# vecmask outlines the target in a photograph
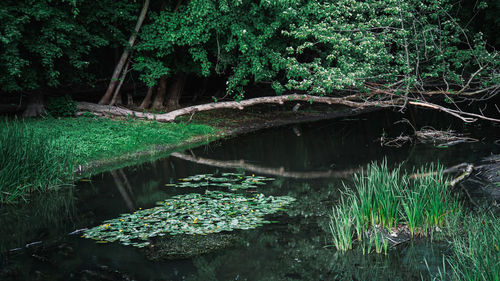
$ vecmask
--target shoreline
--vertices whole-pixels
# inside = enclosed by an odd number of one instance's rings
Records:
[[[251,118],[244,121],[238,121],[228,127],[220,127],[214,126],[216,132],[211,134],[201,135],[195,136],[175,144],[163,145],[159,144],[153,145],[148,149],[123,154],[119,156],[105,159],[90,161],[89,163],[77,166],[74,172],[76,177],[75,180],[120,168],[137,165],[167,157],[172,153],[226,139],[235,137],[265,129],[290,125],[334,119],[355,116],[381,110],[383,109],[375,106],[362,109],[359,108],[318,112],[301,112],[281,111],[277,113],[271,113],[275,117],[269,120],[263,120],[258,116],[244,116]]]

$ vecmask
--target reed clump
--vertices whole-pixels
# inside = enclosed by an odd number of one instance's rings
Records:
[[[366,254],[374,249],[377,253],[386,252],[390,238],[402,234],[412,237],[419,236],[429,236],[447,226],[447,222],[455,211],[460,209],[458,201],[451,195],[441,167],[433,165],[414,172],[420,176],[412,178],[399,167],[389,170],[385,161],[379,164],[373,163],[367,167],[365,172],[355,175],[353,189],[345,188],[340,204],[334,208],[331,216],[330,227],[334,245],[339,251],[344,252],[352,248],[354,242],[358,242]]]
[[[36,191],[40,191],[56,187],[72,181],[74,157],[72,149],[68,146],[62,147],[56,144],[53,136],[47,135],[42,138],[31,128],[20,120],[0,120],[0,203],[13,202],[24,199],[26,194]]]

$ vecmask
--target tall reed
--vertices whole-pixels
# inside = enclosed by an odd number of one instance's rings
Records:
[[[486,215],[475,215],[471,214],[463,218],[466,223],[463,228],[464,233],[453,236],[450,242],[452,246],[452,255],[447,258],[447,262],[451,269],[445,271],[448,275],[443,274],[439,279],[444,280],[477,281],[500,281],[500,218]]]
[[[53,136],[40,136],[32,129],[28,127],[21,121],[4,119],[0,121],[0,202],[12,202],[24,198],[25,194],[34,191],[52,188],[70,181],[72,176],[73,166],[73,152],[68,145],[63,148],[55,143]]]
[[[332,223],[330,223],[330,228],[332,235],[333,239],[333,243],[337,250],[344,252],[352,248],[352,239],[353,235],[352,230],[352,225],[350,215],[350,213],[344,213],[351,211],[345,208],[339,207],[333,207]]]
[[[375,243],[376,252],[381,252],[381,246],[388,247],[382,243],[384,234],[406,225],[412,236],[433,234],[435,227],[444,227],[446,216],[458,208],[457,200],[451,196],[441,168],[433,165],[413,172],[418,176],[412,178],[406,173],[402,172],[400,166],[389,171],[386,160],[379,164],[373,163],[368,166],[366,171],[354,176],[354,189],[345,188],[342,199],[339,205],[335,207],[330,219],[330,227],[335,247],[343,252],[353,247],[345,244],[356,240],[362,244],[365,251],[366,247],[363,243]]]

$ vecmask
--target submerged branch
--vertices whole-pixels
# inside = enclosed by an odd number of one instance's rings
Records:
[[[455,185],[463,180],[469,176],[472,172],[474,168],[474,165],[470,164],[468,164],[465,168],[463,173],[461,175],[454,179],[449,183],[450,187],[454,187]]]

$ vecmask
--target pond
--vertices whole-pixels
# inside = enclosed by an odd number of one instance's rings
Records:
[[[75,187],[33,197],[28,204],[21,207],[4,206],[0,211],[0,250],[1,254],[0,279],[5,280],[407,280],[427,280],[442,267],[443,257],[447,252],[446,243],[420,239],[390,249],[387,255],[364,255],[356,249],[343,254],[337,253],[332,245],[328,227],[330,210],[339,200],[343,185],[350,186],[352,175],[371,162],[386,159],[391,167],[401,163],[408,169],[432,162],[448,167],[465,162],[475,162],[486,156],[500,153],[500,146],[494,144],[497,127],[483,124],[465,125],[442,115],[414,112],[407,116],[418,128],[429,124],[438,129],[454,129],[480,141],[471,143],[463,143],[445,148],[439,148],[431,144],[406,145],[400,148],[380,146],[381,135],[397,136],[402,132],[412,132],[408,125],[395,122],[401,119],[401,115],[389,112],[378,112],[356,117],[274,128],[219,141],[146,164],[112,171],[79,181]],[[233,173],[274,178],[263,185],[232,191],[219,187],[209,188],[250,196],[259,193],[269,196],[289,196],[297,199],[285,210],[269,215],[265,218],[273,223],[252,229],[228,231],[206,235],[181,235],[156,238],[150,247],[140,248],[113,243],[97,243],[93,240],[81,238],[84,229],[100,225],[107,220],[117,218],[120,214],[137,212],[156,206],[157,201],[163,201],[177,195],[205,192],[206,187],[180,187],[172,185],[187,177],[207,173],[215,175]]]

